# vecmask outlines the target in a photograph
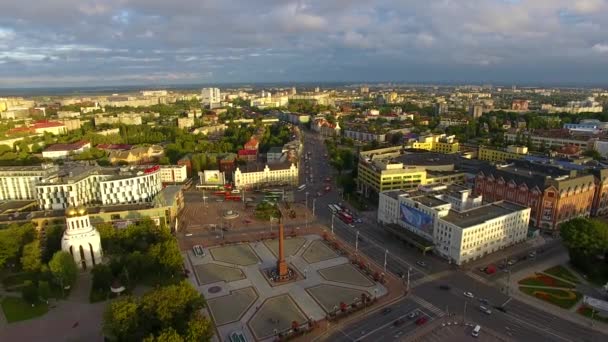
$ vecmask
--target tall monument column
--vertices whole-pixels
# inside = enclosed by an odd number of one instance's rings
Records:
[[[277,272],[280,279],[288,277],[288,269],[287,265],[285,261],[284,252],[284,227],[282,218],[280,218],[279,227],[278,253],[277,268]]]

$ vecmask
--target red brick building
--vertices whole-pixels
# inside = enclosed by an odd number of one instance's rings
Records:
[[[506,166],[489,167],[480,171],[475,180],[474,192],[478,195],[482,195],[485,201],[493,201],[504,200],[531,207],[530,222],[533,226],[547,230],[557,230],[560,223],[564,222],[576,217],[591,215],[596,188],[596,180],[592,174],[580,173],[574,170],[567,170],[551,165],[538,164],[522,160],[517,160]]]

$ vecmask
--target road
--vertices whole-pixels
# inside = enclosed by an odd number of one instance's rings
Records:
[[[468,276],[462,270],[448,264],[444,261],[432,256],[422,256],[420,252],[401,243],[385,232],[375,221],[375,212],[359,214],[363,222],[351,228],[336,217],[333,221],[333,231],[343,240],[355,246],[357,230],[360,236],[359,249],[380,265],[384,265],[386,255],[386,269],[400,276],[405,276],[410,269],[410,279],[413,287],[418,280],[422,285],[413,288],[413,295],[439,308],[434,314],[441,315],[451,312],[458,312],[474,322],[485,325],[498,332],[517,340],[528,341],[597,341],[604,340],[605,336],[584,326],[578,325],[509,297],[498,288],[485,285],[484,283],[491,284],[508,273],[499,274],[488,278],[477,270],[477,277],[485,277],[483,282]],[[325,145],[320,137],[309,132],[304,132],[304,153],[311,152],[311,157],[301,176],[307,181],[307,190],[296,194],[296,198],[306,202],[306,192],[308,192],[308,206],[312,209],[314,204],[315,220],[332,228],[332,212],[327,208],[329,204],[342,202],[336,189],[335,180],[331,191],[319,197],[312,197],[323,188],[322,178],[333,175],[333,179],[337,179],[325,157],[326,152]],[[340,333],[332,335],[331,341],[338,340],[351,341],[379,327],[387,331],[385,335],[372,334],[365,341],[391,340],[401,330],[393,328],[392,323],[396,317],[374,314],[361,321],[342,328]],[[559,243],[552,243],[544,253],[540,254],[533,260],[524,260],[511,267],[513,271],[530,266],[534,263],[564,252]],[[493,313],[488,315],[479,311],[479,301],[475,299],[467,299],[461,294],[465,291],[471,291],[478,297],[487,298],[491,305],[504,306],[506,314],[493,308]],[[397,308],[391,315],[398,315],[415,309],[416,302],[406,299],[396,304]],[[450,284],[451,291],[439,290],[439,284]],[[422,268],[417,265],[416,261],[423,261],[429,266]],[[422,281],[436,278],[440,279],[424,282]],[[311,183],[309,176],[311,172],[313,176]],[[468,308],[465,313],[465,301]]]

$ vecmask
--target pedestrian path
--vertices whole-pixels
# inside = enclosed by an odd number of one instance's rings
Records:
[[[443,317],[445,314],[442,310],[438,308],[429,302],[417,296],[413,295],[412,294],[409,298],[415,302],[422,307],[426,309],[439,317]]]

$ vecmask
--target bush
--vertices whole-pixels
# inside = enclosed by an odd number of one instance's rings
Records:
[[[22,288],[22,297],[24,301],[31,304],[35,304],[39,302],[38,288],[36,286],[32,281],[28,280],[26,280],[23,287]]]

